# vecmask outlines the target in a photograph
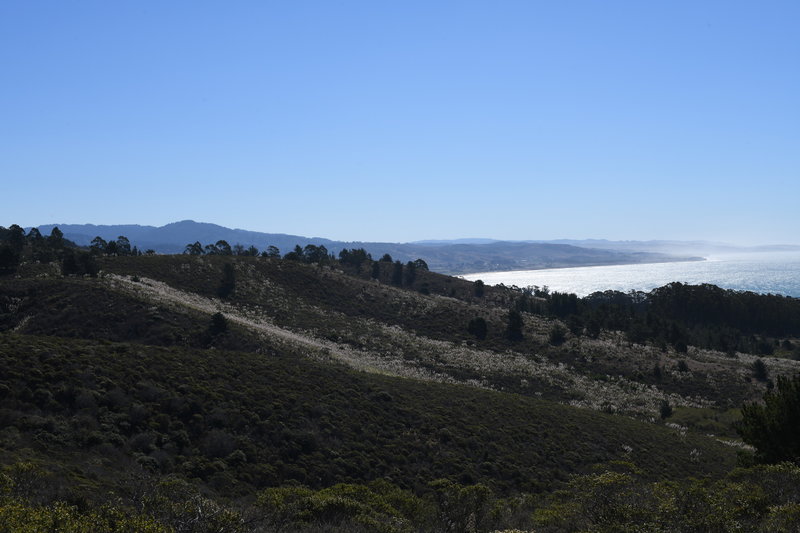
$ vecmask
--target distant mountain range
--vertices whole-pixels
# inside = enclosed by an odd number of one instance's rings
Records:
[[[636,241],[614,241],[602,239],[588,239],[582,240],[560,239],[558,240],[530,240],[521,242],[560,244],[564,244],[581,247],[590,248],[631,252],[639,252],[643,251],[682,255],[703,255],[766,252],[800,251],[800,245],[771,244],[756,246],[739,246],[726,243],[703,241],[684,241],[662,240]]]
[[[285,253],[297,246],[323,245],[334,254],[345,248],[364,248],[376,258],[388,253],[395,259],[405,262],[419,258],[427,262],[431,270],[449,274],[459,274],[479,272],[584,266],[700,260],[700,247],[693,247],[691,243],[671,243],[677,246],[666,246],[667,241],[640,242],[636,241],[505,241],[486,239],[465,239],[401,243],[336,241],[324,238],[259,232],[228,228],[214,224],[186,220],[159,227],[136,225],[49,224],[38,227],[45,236],[57,225],[65,237],[80,245],[88,245],[94,237],[99,236],[106,240],[112,240],[124,234],[140,250],[152,249],[159,253],[175,254],[183,252],[187,244],[198,241],[203,245],[223,240],[232,245],[239,243],[247,247],[252,245],[262,251],[272,244]],[[688,253],[675,253],[681,244]]]

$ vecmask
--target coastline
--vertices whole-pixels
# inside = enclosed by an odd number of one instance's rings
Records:
[[[695,262],[702,262],[709,261],[710,258],[696,256],[684,257],[666,258],[655,260],[607,262],[593,261],[578,264],[553,262],[551,263],[528,266],[516,265],[505,268],[499,265],[494,269],[464,271],[460,270],[452,270],[448,272],[441,271],[440,273],[470,280],[469,276],[473,276],[483,274],[495,274],[536,271],[548,270],[564,270],[580,268],[620,266],[648,265],[653,264]]]
[[[711,284],[726,289],[764,294],[779,294],[796,298],[800,296],[800,253],[785,254],[762,254],[710,257],[704,261],[679,261],[617,265],[603,265],[568,268],[535,269],[511,271],[481,272],[466,274],[459,277],[471,281],[480,279],[488,285],[525,286],[547,286],[552,291],[574,293],[580,296],[611,290],[623,292],[636,291],[646,292],[673,282],[678,282],[692,285]]]

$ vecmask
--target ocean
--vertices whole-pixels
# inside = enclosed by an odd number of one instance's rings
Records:
[[[648,291],[675,281],[693,284],[709,283],[728,289],[752,291],[765,294],[769,293],[800,297],[800,252],[778,252],[712,256],[702,261],[625,265],[582,267],[466,274],[461,277],[473,281],[479,279],[490,285],[502,284],[523,287],[534,285],[549,287],[551,291],[575,293],[580,297],[597,291],[614,290],[626,292],[633,290]]]

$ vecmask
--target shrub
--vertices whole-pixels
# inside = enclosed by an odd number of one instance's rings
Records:
[[[661,419],[665,419],[670,417],[673,413],[673,409],[668,400],[662,400],[660,403],[660,415]]]
[[[566,329],[562,325],[558,324],[553,325],[549,333],[549,340],[550,344],[556,346],[560,345],[564,343],[566,339]]]
[[[478,339],[481,340],[485,339],[487,334],[487,325],[486,320],[480,317],[475,317],[468,323],[467,331]]]
[[[766,381],[768,378],[768,370],[766,364],[761,359],[757,359],[752,365],[753,376],[760,381]]]

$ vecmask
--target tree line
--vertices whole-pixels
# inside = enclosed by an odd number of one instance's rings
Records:
[[[800,299],[778,295],[724,289],[711,284],[693,285],[675,282],[648,292],[636,291],[627,292],[611,291],[596,292],[582,298],[570,293],[552,292],[545,287],[511,288],[518,292],[512,306],[512,311],[540,314],[563,320],[573,334],[595,337],[603,330],[623,331],[630,342],[641,343],[650,342],[663,348],[670,346],[680,352],[686,352],[689,345],[722,351],[733,355],[736,351],[770,356],[778,349],[793,351],[800,357],[800,348],[789,339],[800,335]]]
[[[264,257],[325,266],[335,265],[353,270],[357,273],[368,267],[371,278],[380,280],[385,277],[393,284],[399,286],[412,286],[416,280],[418,271],[428,271],[428,265],[422,258],[404,264],[398,260],[394,260],[388,252],[376,261],[364,248],[342,249],[337,256],[331,252],[323,245],[308,244],[304,247],[298,245],[282,256],[279,247],[271,245],[261,252],[253,245],[246,248],[240,244],[230,245],[226,240],[220,240],[215,243],[203,245],[198,241],[186,245],[183,254],[196,256],[207,255]]]

